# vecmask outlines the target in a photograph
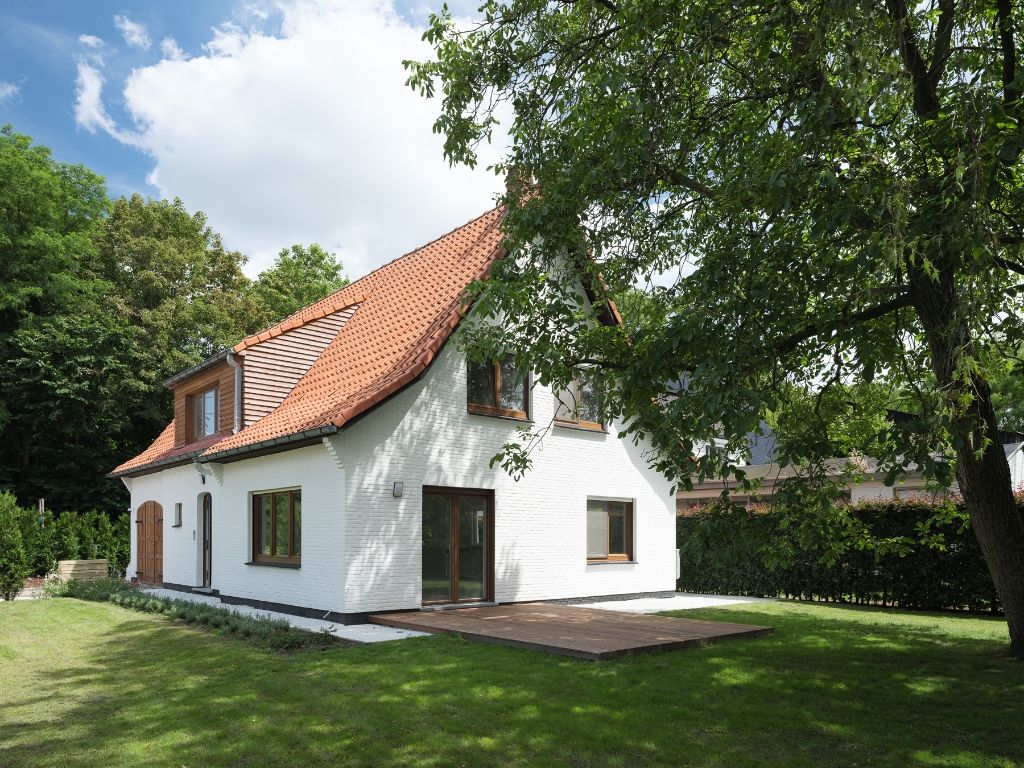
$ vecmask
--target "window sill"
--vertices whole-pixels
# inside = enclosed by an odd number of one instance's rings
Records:
[[[559,428],[601,434],[607,434],[608,430],[602,426],[590,426],[574,422],[554,420],[553,425]]]
[[[261,560],[247,561],[245,565],[253,566],[270,567],[290,569],[298,569],[301,567],[301,563],[295,562],[280,562]]]
[[[481,416],[491,418],[501,419],[523,423],[533,423],[533,420],[527,415],[521,415],[516,412],[501,412],[478,409],[471,406],[467,409],[468,415]]]
[[[638,564],[638,561],[631,559],[588,559],[586,562],[587,566],[596,565],[633,565]]]
[[[174,528],[181,528],[184,526],[181,524],[173,524],[169,527]]]

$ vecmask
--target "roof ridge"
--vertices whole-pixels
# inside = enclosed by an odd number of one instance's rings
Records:
[[[368,280],[382,270],[403,259],[419,252],[454,233],[493,213],[497,209],[501,208],[504,204],[498,203],[491,208],[425,243],[392,259],[324,297],[308,305],[302,307],[279,321],[255,333],[248,335],[231,348],[237,350],[244,345],[249,347],[257,337],[263,336],[297,318],[311,307],[322,302],[326,302],[342,293],[351,289]],[[339,311],[357,303],[362,303],[371,291],[364,291],[361,300],[353,301],[338,307],[334,311]],[[318,318],[312,317],[294,326],[288,330],[300,327]],[[326,312],[323,316],[332,312]]]

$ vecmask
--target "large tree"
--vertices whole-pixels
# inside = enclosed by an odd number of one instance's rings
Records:
[[[624,418],[632,435],[652,439],[658,467],[680,480],[720,469],[714,457],[692,462],[690,446],[721,428],[737,448],[787,387],[820,388],[859,379],[899,381],[915,397],[918,420],[885,460],[896,469],[915,464],[941,480],[952,465],[1005,610],[1013,653],[1024,657],[1024,526],[1016,508],[983,359],[1021,344],[1024,277],[1021,169],[1021,8],[1012,0],[839,0],[750,2],[637,0],[511,0],[484,3],[479,22],[460,29],[446,11],[433,17],[425,38],[436,47],[436,61],[408,63],[411,86],[442,98],[438,123],[450,161],[472,164],[499,116],[507,115],[511,146],[504,167],[517,169],[505,228],[518,256],[501,264],[477,295],[477,311],[506,318],[504,333],[475,333],[469,345],[483,349],[509,348],[549,382],[565,383],[581,365],[597,365],[608,385],[605,409]],[[622,331],[591,322],[571,288],[580,277],[615,292],[639,285],[660,308],[661,324]]]
[[[281,250],[273,265],[261,273],[252,287],[252,300],[266,313],[267,325],[290,315],[347,285],[349,281],[344,275],[342,265],[335,255],[315,243],[308,246],[297,244]]]

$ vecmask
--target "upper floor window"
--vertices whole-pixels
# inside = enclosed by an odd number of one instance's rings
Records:
[[[500,361],[492,363],[467,363],[467,408],[470,413],[503,416],[524,419],[528,418],[528,394],[529,386],[527,374],[516,369],[511,356],[507,356]]]
[[[579,374],[568,388],[557,393],[557,401],[555,413],[555,421],[587,429],[602,430],[604,426],[601,419],[601,404],[600,391],[592,375],[585,372]]]
[[[193,396],[191,400],[193,415],[193,430],[192,439],[197,439],[215,434],[219,431],[218,416],[218,389],[214,388]]]

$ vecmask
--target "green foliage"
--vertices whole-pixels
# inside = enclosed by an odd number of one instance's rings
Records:
[[[24,505],[44,497],[50,509],[123,508],[128,495],[120,483],[105,476],[116,464],[144,449],[171,419],[171,396],[162,381],[344,284],[337,259],[317,246],[292,246],[255,284],[243,274],[244,255],[227,249],[202,212],[190,213],[181,201],[148,200],[136,195],[109,202],[102,178],[84,168],[56,162],[49,151],[5,126],[0,132],[0,361],[0,488],[11,489]],[[63,552],[75,551],[77,545],[64,530]]]
[[[51,597],[68,597],[97,602],[108,602],[123,607],[143,612],[160,614],[171,620],[211,629],[219,634],[243,637],[256,645],[276,650],[288,650],[335,645],[342,641],[330,633],[311,633],[291,626],[287,621],[265,617],[244,615],[226,608],[184,600],[168,599],[143,592],[118,579],[104,579],[88,581],[58,581],[47,585],[47,595]]]
[[[347,285],[350,281],[344,276],[342,264],[335,255],[314,243],[307,247],[297,244],[281,250],[273,265],[259,275],[251,290],[251,296],[256,307],[265,314],[265,325],[269,325],[286,317]]]
[[[13,600],[22,589],[24,581],[29,575],[29,560],[23,544],[18,510],[15,499],[11,493],[1,493],[0,498],[0,599]]]
[[[12,493],[0,494],[0,506],[9,512],[14,525],[18,527],[28,569],[27,576],[44,576],[54,571],[58,560],[93,559],[106,559],[111,573],[124,574],[130,558],[130,516],[126,511],[112,516],[100,511],[80,512],[67,511],[56,514],[48,510],[40,517],[37,510],[19,508]]]
[[[962,504],[944,506],[915,501],[867,502],[834,511],[834,529],[820,538],[803,538],[787,525],[786,516],[778,509],[754,509],[725,505],[709,506],[693,517],[679,517],[677,528],[681,559],[680,590],[697,592],[792,597],[802,599],[863,603],[936,610],[999,611],[999,600]]]
[[[781,409],[791,387],[812,392],[857,382],[884,384],[904,401],[893,405],[918,417],[876,443],[890,479],[911,469],[946,485],[956,476],[1006,609],[1013,653],[1024,658],[1024,524],[1017,520],[985,356],[1009,359],[1024,345],[1024,104],[1019,52],[1020,9],[1011,3],[801,1],[730,4],[713,0],[552,3],[545,0],[487,0],[477,21],[463,29],[447,7],[433,15],[424,39],[436,50],[433,61],[406,62],[409,86],[440,101],[435,126],[449,161],[473,165],[501,115],[511,146],[494,170],[535,186],[511,185],[503,227],[513,258],[502,260],[474,290],[476,315],[501,329],[465,335],[484,355],[504,349],[545,384],[565,386],[580,367],[597,366],[606,385],[605,422],[617,417],[624,434],[650,446],[653,466],[681,485],[730,474],[728,455],[741,453],[766,416]],[[613,298],[635,288],[646,291],[658,323],[601,327],[602,283]],[[803,430],[801,452],[834,451],[834,435]],[[722,435],[729,443],[724,454],[695,457],[696,447]],[[595,290],[596,312],[577,298],[580,282]]]
[[[536,0],[484,3],[481,24],[462,30],[448,9],[434,15],[425,37],[436,49],[436,61],[406,63],[410,87],[441,100],[435,130],[445,136],[445,154],[451,161],[474,165],[477,145],[489,137],[499,113],[507,113],[511,148],[498,170],[534,178],[539,195],[508,195],[507,236],[518,251],[478,287],[481,316],[509,318],[501,334],[470,336],[473,345],[511,348],[544,379],[564,383],[584,361],[598,360],[609,383],[608,414],[626,416],[629,434],[654,441],[660,469],[677,479],[719,474],[717,459],[689,461],[695,443],[723,433],[737,450],[765,416],[779,411],[793,386],[814,393],[823,387],[878,382],[899,395],[894,405],[920,414],[920,441],[881,445],[894,468],[916,467],[947,481],[954,445],[962,448],[968,434],[994,430],[968,413],[972,397],[988,395],[975,381],[982,347],[1005,350],[1024,335],[1018,219],[1024,207],[1020,181],[1021,109],[1013,83],[1004,82],[998,13],[977,4],[878,5],[777,3],[754,5],[737,15],[713,2],[546,3]],[[577,281],[598,282],[623,299],[625,332],[602,331],[574,299]],[[924,75],[901,54],[901,39],[922,55]],[[564,259],[586,247],[594,259]],[[834,450],[835,438],[806,448]],[[937,318],[935,305],[960,308]]]

